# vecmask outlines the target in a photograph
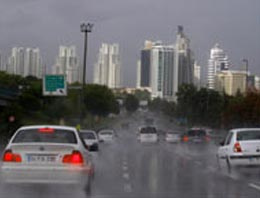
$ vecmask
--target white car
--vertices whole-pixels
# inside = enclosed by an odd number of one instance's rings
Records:
[[[144,127],[140,127],[139,130],[138,140],[142,143],[153,143],[158,142],[158,136],[156,128],[152,126],[148,126]]]
[[[177,143],[181,141],[181,137],[179,133],[173,132],[167,132],[165,136],[165,141],[171,143]]]
[[[115,133],[114,130],[108,129],[102,129],[104,130],[100,130],[98,134],[99,140],[99,141],[104,142],[111,142],[113,141],[115,137]]]
[[[251,165],[260,166],[260,128],[239,128],[241,129],[236,129],[230,130],[225,139],[221,144],[221,145],[218,150],[217,156],[220,164],[226,163],[229,169],[229,171],[232,166],[249,166]]]
[[[88,147],[90,152],[91,151],[98,151],[99,149],[98,142],[99,142],[96,132],[91,130],[80,130],[80,134],[85,143]]]
[[[48,184],[52,183],[67,184],[75,184],[80,186],[84,186],[89,183],[94,171],[94,166],[91,161],[91,157],[80,137],[78,131],[72,127],[44,125],[45,126],[28,126],[22,127],[17,130],[4,150],[2,159],[1,170],[4,179],[4,183],[33,183]]]

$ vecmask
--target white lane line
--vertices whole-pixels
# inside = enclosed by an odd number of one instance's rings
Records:
[[[124,172],[125,170],[125,173],[128,169],[128,166],[123,165],[122,168]]]
[[[253,188],[259,191],[260,191],[260,186],[257,185],[253,183],[249,183],[248,185]]]
[[[124,185],[124,191],[128,193],[132,192],[132,185],[128,183],[127,183],[125,184]]]
[[[130,178],[130,175],[127,173],[123,173],[123,178],[127,180],[131,179]]]

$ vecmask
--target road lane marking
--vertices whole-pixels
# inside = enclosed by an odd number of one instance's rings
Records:
[[[129,180],[130,179],[130,175],[128,173],[124,173],[123,176],[124,179]]]
[[[127,171],[128,170],[128,166],[123,165],[122,167],[123,171]]]
[[[124,191],[128,193],[131,193],[132,191],[132,185],[130,183],[126,183],[125,185],[124,183]]]
[[[249,183],[248,185],[253,188],[259,191],[260,191],[260,186],[257,185],[253,183]]]

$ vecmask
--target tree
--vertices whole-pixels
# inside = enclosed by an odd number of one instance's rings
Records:
[[[117,102],[112,91],[108,88],[108,87],[100,85],[92,84],[91,85],[87,85],[85,90],[84,91],[84,103],[86,107],[80,107],[84,109],[85,109],[89,112],[94,115],[101,116],[106,116],[110,113],[118,112],[118,107],[116,104]]]
[[[139,101],[134,95],[128,94],[125,99],[124,105],[127,111],[130,112],[134,112],[138,109],[139,105]]]

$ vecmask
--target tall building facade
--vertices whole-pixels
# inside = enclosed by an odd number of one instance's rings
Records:
[[[139,59],[137,62],[137,69],[136,73],[137,71],[136,76],[136,87],[137,89],[141,88],[141,62]]]
[[[211,49],[210,54],[210,58],[208,61],[208,74],[207,78],[208,88],[211,89],[215,89],[215,79],[217,72],[219,72],[229,70],[230,64],[229,58],[228,57],[225,53],[224,50],[219,47],[219,44],[215,44],[215,46]]]
[[[23,75],[26,76],[33,76],[41,79],[43,74],[42,61],[40,54],[40,52],[39,48],[27,48],[25,52],[24,63],[24,71]]]
[[[59,49],[59,54],[56,60],[56,65],[53,66],[53,69],[52,73],[55,74],[59,74],[66,75],[66,78],[68,83],[81,82],[82,80],[80,77],[81,66],[80,68],[79,65],[78,58],[76,52],[76,47],[74,46],[60,46]]]
[[[193,82],[195,86],[199,89],[200,89],[201,85],[201,66],[197,64],[197,63],[195,60],[194,67],[194,77]]]
[[[24,71],[25,55],[25,51],[23,47],[13,47],[12,50],[11,55],[8,60],[7,73],[17,75],[24,76]]]
[[[141,50],[141,62],[140,85],[142,87],[150,87],[150,83],[151,65],[151,51],[153,47],[154,43],[151,41],[146,40],[145,43],[144,49]]]
[[[175,94],[178,90],[178,87],[182,84],[191,84],[193,83],[194,69],[194,55],[190,47],[190,42],[189,38],[185,35],[184,30],[182,26],[178,26],[177,37],[175,45],[175,59],[176,79],[178,79],[178,83],[175,83]]]
[[[172,46],[166,46],[159,42],[158,42],[153,45],[151,52],[151,71],[150,76],[152,95],[151,93],[152,98],[160,97],[170,101],[174,100],[174,88],[173,90],[174,84],[174,47]]]
[[[240,92],[241,93],[245,93],[246,89],[246,79],[247,77],[246,72],[242,71],[237,71],[225,70],[227,71],[223,71],[217,72],[217,74],[215,76],[216,80],[215,81],[215,90],[219,91],[220,93],[224,91],[226,94],[235,96],[239,90]]]
[[[121,70],[120,59],[119,50],[119,46],[118,44],[114,44],[110,45],[110,44],[103,43],[100,49],[99,48],[98,60],[94,67],[94,83],[96,84],[105,85],[109,87],[110,88],[119,88],[120,86]]]

